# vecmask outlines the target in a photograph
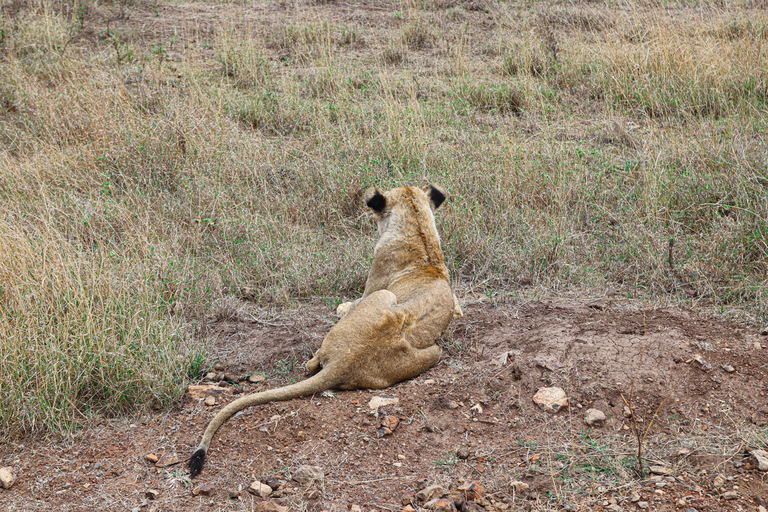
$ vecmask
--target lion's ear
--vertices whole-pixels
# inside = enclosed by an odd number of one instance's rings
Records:
[[[425,187],[425,191],[429,197],[433,205],[433,209],[437,209],[444,202],[446,198],[446,194],[442,188],[436,185],[431,184]]]
[[[374,187],[367,190],[364,197],[367,206],[376,212],[381,213],[384,209],[386,205],[386,199],[382,192],[377,188]]]

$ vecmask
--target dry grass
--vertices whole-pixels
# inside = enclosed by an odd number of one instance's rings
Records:
[[[96,410],[121,411],[132,401],[167,402],[195,356],[171,357],[181,322],[203,318],[215,301],[249,287],[258,301],[284,303],[311,296],[350,297],[362,289],[373,242],[373,225],[359,204],[360,191],[368,185],[443,183],[453,196],[437,218],[452,269],[459,283],[505,292],[524,286],[674,298],[684,303],[746,310],[756,321],[768,320],[768,232],[766,115],[768,14],[750,3],[615,4],[443,2],[385,4],[362,14],[335,2],[287,2],[191,7],[134,3],[51,2],[28,0],[4,5],[0,15],[0,192],[3,245],[1,358],[14,386],[3,386],[3,432],[59,428],[92,404]],[[46,388],[61,399],[56,414],[31,390]],[[51,350],[67,368],[49,372]],[[157,367],[146,369],[146,353],[158,350]],[[22,409],[30,415],[7,431]],[[207,7],[226,12],[223,17],[208,16]],[[56,391],[62,380],[71,388],[66,394]],[[63,355],[72,350],[84,354],[70,360]]]

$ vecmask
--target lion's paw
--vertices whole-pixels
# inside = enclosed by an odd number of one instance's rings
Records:
[[[341,304],[337,307],[336,312],[337,316],[341,318],[347,315],[351,309],[354,304],[354,302],[346,302]]]

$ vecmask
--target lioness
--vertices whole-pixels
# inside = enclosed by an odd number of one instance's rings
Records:
[[[194,478],[201,472],[206,454],[213,436],[221,424],[234,414],[249,406],[314,394],[332,388],[347,390],[362,388],[379,389],[416,376],[435,364],[441,355],[441,348],[434,343],[453,318],[461,317],[462,312],[450,287],[449,277],[435,224],[433,213],[447,197],[438,186],[431,185],[422,190],[415,187],[396,188],[384,193],[376,188],[367,190],[363,198],[376,215],[379,235],[363,298],[339,306],[336,311],[342,318],[328,333],[316,354],[307,362],[306,367],[310,372],[319,372],[303,381],[276,389],[251,394],[236,400],[222,409],[209,424],[197,449],[189,460],[190,476]]]

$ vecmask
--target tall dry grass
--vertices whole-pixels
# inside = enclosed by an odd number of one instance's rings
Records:
[[[361,293],[374,243],[374,227],[359,199],[364,187],[441,182],[452,196],[437,216],[450,264],[457,283],[512,297],[530,287],[651,298],[746,312],[759,322],[768,319],[768,234],[765,49],[768,14],[748,3],[644,6],[634,3],[391,3],[352,16],[331,2],[220,3],[213,18],[176,6],[166,11],[139,3],[84,2],[17,2],[0,10],[0,235],[3,239],[0,351],[3,411],[0,423],[8,437],[32,431],[67,429],[90,413],[115,413],[139,404],[167,404],[202,363],[200,352],[184,342],[183,326],[203,320],[216,300],[252,288],[258,301],[283,303],[320,295],[338,300]]]

